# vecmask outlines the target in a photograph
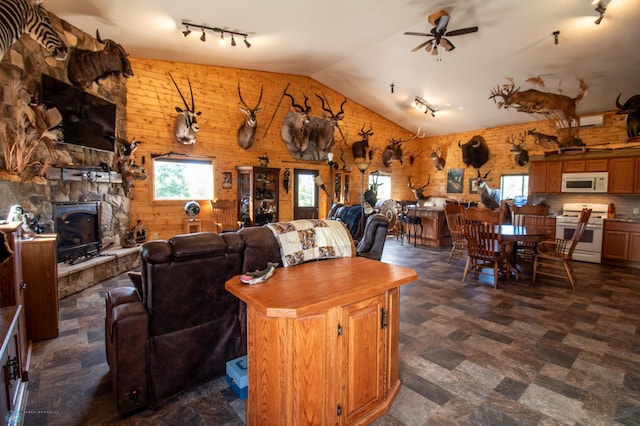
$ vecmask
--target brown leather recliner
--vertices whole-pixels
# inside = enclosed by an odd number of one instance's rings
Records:
[[[208,232],[175,236],[167,241],[151,241],[141,245],[141,273],[130,273],[135,287],[121,287],[110,290],[106,296],[105,338],[107,355],[118,412],[124,414],[150,407],[157,408],[180,392],[202,382],[225,374],[226,361],[246,354],[246,305],[224,289],[225,282],[234,275],[266,268],[268,262],[281,263],[280,247],[271,230],[265,227],[248,227],[235,232],[219,234]],[[383,215],[373,215],[368,220],[363,238],[357,247],[357,254],[380,260],[389,221]]]

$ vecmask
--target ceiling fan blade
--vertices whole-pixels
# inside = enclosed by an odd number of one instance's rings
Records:
[[[474,27],[470,27],[456,30],[453,30],[446,33],[445,36],[454,36],[467,34],[477,32],[479,27],[475,26]]]
[[[403,34],[407,35],[424,36],[429,37],[432,35],[429,33],[411,32],[406,32]]]
[[[456,48],[455,47],[449,40],[446,39],[446,38],[442,38],[440,44],[446,51],[450,51]]]
[[[416,48],[411,49],[411,52],[414,52],[421,49],[427,45],[430,44],[432,40],[429,40],[422,43],[415,47]]]

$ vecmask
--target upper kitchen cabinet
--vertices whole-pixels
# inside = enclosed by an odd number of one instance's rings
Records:
[[[622,158],[615,158],[609,159],[609,193],[616,194],[623,194],[640,193],[640,157],[626,157]]]
[[[562,169],[563,173],[582,172],[606,172],[608,169],[608,160],[605,158],[601,158],[599,159],[590,159],[570,160],[562,162]]]
[[[550,162],[530,162],[529,177],[530,193],[534,194],[547,193],[560,193],[561,189],[562,181],[563,163],[559,161],[554,161]]]

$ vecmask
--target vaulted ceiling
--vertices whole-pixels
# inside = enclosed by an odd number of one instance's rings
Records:
[[[491,90],[511,76],[521,88],[541,88],[525,82],[530,77],[542,77],[548,91],[573,96],[578,92],[578,78],[583,78],[589,86],[588,94],[578,105],[578,113],[587,115],[616,109],[615,98],[620,92],[622,101],[640,92],[640,58],[636,45],[640,38],[640,2],[636,0],[610,0],[601,24],[594,24],[598,14],[589,0],[545,0],[525,1],[503,0],[330,0],[316,1],[282,0],[267,1],[247,0],[224,1],[172,0],[45,0],[44,7],[90,35],[99,29],[102,36],[120,42],[132,56],[304,75],[313,78],[406,129],[415,132],[418,127],[431,136],[532,121],[541,117],[511,110],[498,109],[489,96]],[[450,14],[447,31],[474,26],[479,26],[478,32],[448,38],[456,48],[433,55],[423,49],[412,52],[427,37],[404,35],[404,31],[429,33],[432,27],[426,16],[441,9]],[[184,21],[248,34],[249,49],[239,37],[235,47],[218,44],[220,34],[208,33],[206,43],[199,40],[201,33],[196,29],[187,37],[182,35]],[[414,109],[411,105],[417,95],[437,109],[434,117]],[[558,30],[557,43],[553,34]]]

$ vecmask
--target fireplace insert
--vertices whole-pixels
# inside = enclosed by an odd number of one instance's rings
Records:
[[[71,262],[79,258],[97,256],[100,248],[99,223],[99,206],[97,202],[74,202],[70,203],[53,203],[53,216],[55,231],[58,235],[57,250],[58,262]]]

